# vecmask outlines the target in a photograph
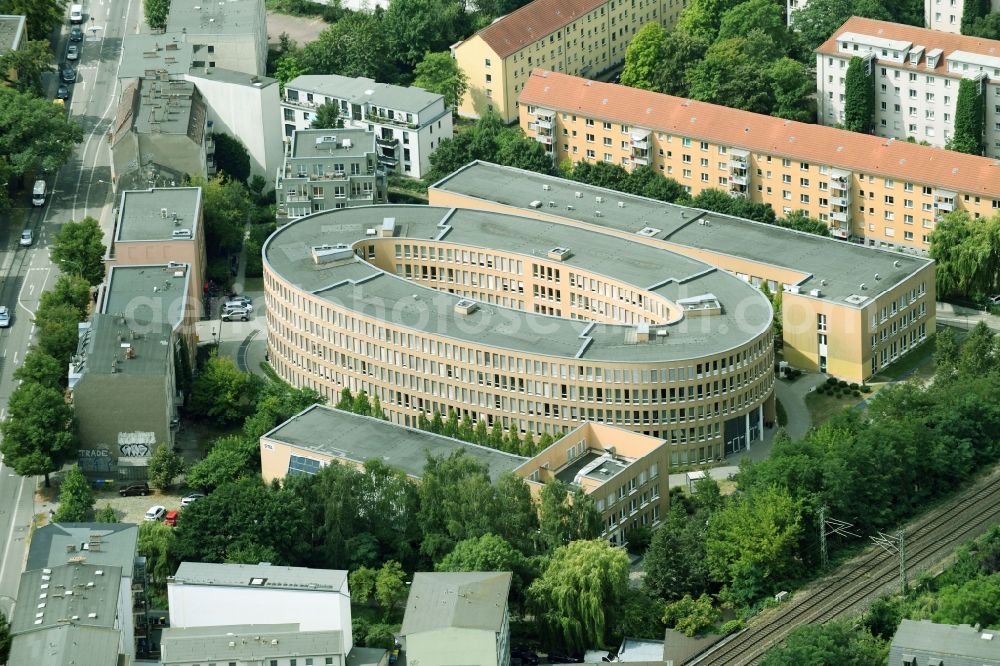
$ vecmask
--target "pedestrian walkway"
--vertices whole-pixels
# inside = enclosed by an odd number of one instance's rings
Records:
[[[977,309],[947,303],[939,302],[936,305],[936,317],[938,322],[965,329],[971,329],[981,322],[985,322],[988,327],[995,331],[1000,331],[1000,317]]]

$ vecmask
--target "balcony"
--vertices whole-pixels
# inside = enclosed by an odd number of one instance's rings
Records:
[[[390,148],[395,149],[399,143],[399,139],[395,138],[387,138],[376,136],[375,139],[376,143],[379,147]]]
[[[637,155],[633,155],[631,158],[632,162],[638,165],[645,166],[649,164],[648,156]]]
[[[731,173],[728,177],[730,184],[745,186],[749,184],[749,178],[748,174],[744,171],[743,173],[737,172]]]
[[[953,196],[949,197],[947,196],[935,195],[934,204],[935,209],[943,213],[953,211],[955,207],[955,200]]]
[[[849,203],[848,199],[845,197],[840,197],[834,196],[829,199],[830,205],[839,207],[844,208],[848,207]]]
[[[305,172],[294,172],[290,167],[286,166],[284,170],[284,179],[294,179],[312,181],[339,180],[346,180],[348,176],[345,171],[329,171],[322,174],[318,174]]]
[[[553,124],[551,119],[538,118],[535,124],[537,128],[551,129]]]
[[[308,203],[312,200],[308,195],[302,194],[286,194],[284,198],[285,203]]]
[[[849,214],[845,211],[837,211],[830,214],[831,219],[843,223],[847,223]]]
[[[389,155],[379,154],[377,158],[380,165],[395,168],[398,164],[398,158],[393,155]]]
[[[413,122],[412,121],[408,122],[404,119],[395,117],[391,118],[386,116],[382,116],[369,112],[366,117],[366,120],[371,123],[376,124],[388,125],[415,130],[419,129],[419,123]]]
[[[749,192],[745,189],[730,189],[728,193],[731,198],[738,199],[749,199]]]
[[[843,239],[847,239],[848,235],[848,229],[844,227],[831,226],[829,230],[831,237]]]
[[[748,167],[747,161],[744,159],[739,159],[731,157],[728,163],[729,170],[746,170]]]
[[[535,114],[539,120],[545,119],[550,122],[554,116],[555,112],[548,109],[539,108],[535,110]]]
[[[347,198],[352,201],[373,201],[373,192],[361,192],[359,193],[353,193]]]
[[[205,138],[205,149],[206,155],[210,157],[215,154],[215,146],[214,137],[211,135],[207,135]]]
[[[535,140],[546,145],[552,145],[552,137],[549,135],[536,135]]]

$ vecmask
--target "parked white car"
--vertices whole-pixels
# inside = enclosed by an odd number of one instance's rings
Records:
[[[11,321],[10,312],[6,306],[0,306],[0,328],[5,328],[10,326]]]
[[[152,522],[161,520],[165,516],[166,510],[164,506],[160,505],[156,505],[147,510],[144,516],[144,521]]]

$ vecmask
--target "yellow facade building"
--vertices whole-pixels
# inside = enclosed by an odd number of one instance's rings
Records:
[[[478,117],[492,110],[510,124],[518,119],[517,98],[535,67],[539,67],[581,76],[595,76],[624,63],[625,51],[634,34],[646,23],[658,22],[666,27],[673,26],[688,0],[536,0],[497,20],[471,37],[452,46],[452,54],[468,78],[468,88],[459,105],[458,114],[467,117]]]
[[[330,402],[345,388],[378,397],[389,421],[406,426],[416,426],[420,414],[447,413],[531,435],[567,433],[585,421],[616,426],[668,441],[672,466],[714,461],[763,439],[765,426],[774,420],[773,309],[760,290],[704,262],[645,242],[571,224],[497,213],[441,207],[389,205],[330,211],[302,218],[273,233],[263,250],[270,363],[279,375],[294,386],[314,388]]]
[[[950,210],[965,210],[975,218],[1000,214],[1000,161],[823,126],[801,123],[618,85],[595,82],[556,72],[533,71],[520,96],[520,124],[526,134],[544,144],[558,163],[564,160],[615,163],[629,170],[643,164],[681,183],[693,196],[710,187],[771,206],[780,218],[799,210],[828,223],[832,236],[880,248],[924,254],[929,250],[929,238],[939,217]]]
[[[782,289],[782,333],[785,360],[795,367],[827,373],[850,382],[862,382],[913,349],[935,331],[935,263],[923,257],[878,249],[682,206],[678,206],[564,179],[477,161],[444,178],[429,189],[430,204],[513,214],[571,225],[615,237],[635,240],[677,255],[685,255],[726,272],[756,288],[766,284],[772,293]]]

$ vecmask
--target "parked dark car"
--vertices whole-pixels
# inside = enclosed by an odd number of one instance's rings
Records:
[[[548,655],[548,661],[553,664],[560,663],[584,663],[582,658],[571,656],[567,654],[555,652]]]
[[[69,37],[72,42],[78,42],[82,41],[83,37],[83,33],[80,27],[74,26],[70,32]]]
[[[76,81],[77,75],[76,70],[72,67],[66,64],[61,70],[61,80],[67,83],[71,83]]]
[[[64,84],[58,86],[56,94],[56,98],[64,100],[69,98],[70,94],[69,87]]]
[[[150,490],[147,483],[142,483],[138,484],[133,484],[119,489],[119,493],[122,497],[135,496],[145,496],[149,494]]]

